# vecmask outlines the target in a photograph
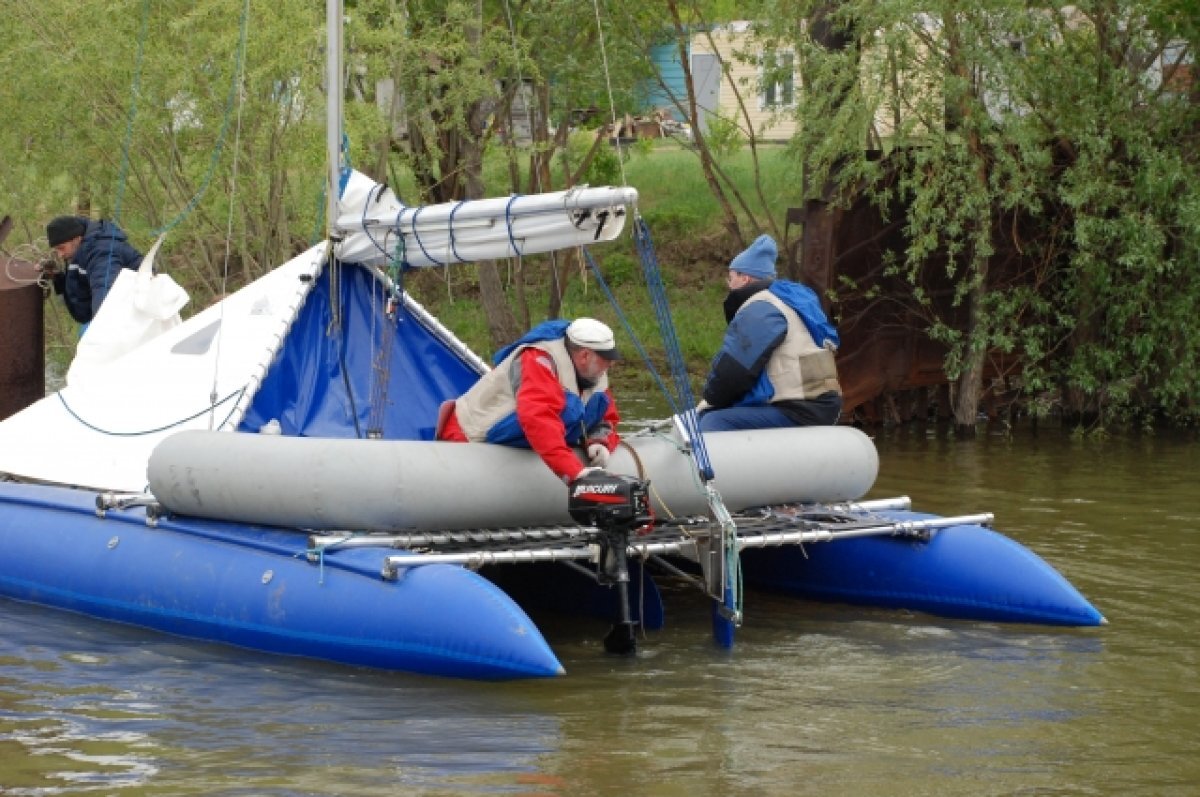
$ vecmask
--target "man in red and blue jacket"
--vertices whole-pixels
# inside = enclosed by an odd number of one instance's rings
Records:
[[[436,439],[463,442],[486,442],[533,449],[561,480],[569,484],[591,468],[603,469],[620,439],[615,429],[620,418],[608,384],[607,370],[619,357],[611,328],[595,319],[581,318],[571,322],[560,319],[544,322],[495,355],[496,366],[454,403],[453,409],[439,425]],[[571,447],[586,450],[587,462],[582,461]]]

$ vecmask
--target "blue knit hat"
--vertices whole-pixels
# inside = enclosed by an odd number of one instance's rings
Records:
[[[748,248],[736,256],[730,264],[729,269],[752,277],[756,279],[768,279],[776,277],[777,244],[770,235],[764,234],[758,237]]]

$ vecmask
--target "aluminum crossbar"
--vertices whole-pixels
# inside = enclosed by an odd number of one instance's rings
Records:
[[[854,502],[848,502],[824,505],[817,505],[817,509],[826,509],[836,512],[870,512],[888,510],[906,510],[911,509],[911,498],[907,496],[898,496],[900,497]]]
[[[328,551],[345,548],[363,548],[376,547],[408,549],[470,544],[478,545],[495,544],[510,544],[522,542],[572,542],[594,536],[597,530],[593,527],[569,526],[559,526],[443,532],[421,532],[390,534],[362,534],[352,535],[314,534],[309,536],[309,548]]]
[[[968,515],[890,522],[839,529],[835,526],[789,532],[774,532],[739,535],[739,550],[796,544],[808,544],[871,536],[911,534],[961,525],[981,525],[991,523],[994,519],[992,512]],[[385,557],[381,575],[386,579],[395,579],[403,569],[432,564],[456,564],[476,568],[491,564],[518,564],[586,559],[596,561],[600,546],[592,544],[587,546],[495,551],[471,551],[455,553],[420,553]],[[627,555],[636,558],[675,554],[697,557],[697,541],[693,538],[677,538],[672,540],[632,542],[627,546]]]
[[[599,545],[585,547],[540,549],[532,550],[477,551],[457,553],[396,555],[385,557],[381,575],[384,579],[393,580],[398,578],[400,571],[410,567],[437,564],[458,564],[474,569],[491,564],[519,564],[562,561],[583,559],[596,560],[599,554]]]
[[[792,532],[768,533],[739,537],[740,549],[823,542],[869,536],[909,534],[961,525],[987,525],[995,519],[991,512],[978,514],[883,523],[877,525],[848,528],[840,531],[835,527],[829,527]]]
[[[585,526],[543,526],[437,532],[420,532],[385,534],[314,534],[309,536],[309,549],[330,551],[338,549],[378,547],[404,549],[436,548],[452,545],[488,545],[539,542],[571,542],[591,539],[596,533],[596,528]],[[799,505],[804,513],[830,514],[859,513],[911,508],[911,499],[906,496],[901,497],[832,504]],[[702,527],[713,522],[706,517],[691,523],[681,523],[676,525],[693,528]],[[734,522],[751,524],[761,521],[760,517],[734,516]],[[803,518],[789,518],[783,514],[782,522],[794,522]]]

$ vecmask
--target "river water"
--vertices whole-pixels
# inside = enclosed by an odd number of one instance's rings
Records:
[[[1200,556],[1200,507],[1195,482],[1200,464],[1195,438],[1169,435],[1082,439],[1048,428],[957,441],[943,431],[915,428],[878,434],[882,473],[871,497],[912,495],[915,508],[945,514],[993,511],[997,527],[1049,560],[1108,617],[1108,627],[1079,630],[947,621],[921,615],[806,604],[750,593],[745,602],[747,619],[731,652],[712,646],[705,604],[691,593],[668,593],[667,629],[651,634],[635,659],[610,659],[597,642],[604,627],[556,618],[538,618],[569,673],[552,681],[484,684],[384,674],[197,644],[0,600],[0,794],[243,795],[789,795],[1193,795],[1200,787],[1200,613],[1195,590]]]

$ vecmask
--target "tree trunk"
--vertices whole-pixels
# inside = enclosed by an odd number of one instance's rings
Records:
[[[746,245],[737,216],[717,178],[715,162],[698,124],[699,112],[693,75],[691,70],[687,43],[689,27],[682,22],[678,6],[674,0],[668,0],[667,5],[672,17],[680,52],[680,62],[684,77],[688,103],[688,117],[693,129],[694,144],[700,157],[701,165],[705,180],[713,196],[721,207],[723,223],[731,238],[740,245]]]
[[[971,287],[968,296],[968,318],[964,334],[966,349],[963,356],[963,369],[957,380],[954,403],[955,426],[960,435],[974,436],[982,391],[983,372],[987,354],[987,321],[982,312],[988,288],[988,259],[981,251],[983,244],[980,239],[991,232],[990,218],[986,217],[973,222],[981,228],[968,248],[968,265]],[[970,85],[969,68],[963,55],[956,15],[952,12],[945,15],[944,20],[950,68],[964,87]],[[976,190],[990,199],[987,161],[983,143],[975,126],[970,124],[966,128],[967,149],[976,166]],[[955,101],[948,100],[946,122],[948,131],[961,127],[977,107],[977,99],[965,88]]]
[[[976,342],[976,336],[981,333],[977,310],[981,303],[986,290],[984,286],[987,270],[985,261],[981,268],[983,272],[980,276],[980,280],[972,290],[969,298],[970,306],[967,334],[968,346],[963,368],[956,383],[953,412],[956,429],[961,436],[971,436],[975,433],[982,390],[983,374],[986,357],[986,344],[982,341]]]
[[[521,333],[513,312],[507,301],[498,267],[494,260],[478,262],[478,269],[481,298],[493,345],[498,348],[516,339]],[[466,199],[481,199],[484,193],[483,170],[483,138],[486,119],[482,104],[477,101],[472,103],[468,111],[468,134],[458,137],[459,152],[465,173],[464,180]],[[482,0],[475,0],[476,13],[466,32],[467,41],[478,48],[483,15]]]

